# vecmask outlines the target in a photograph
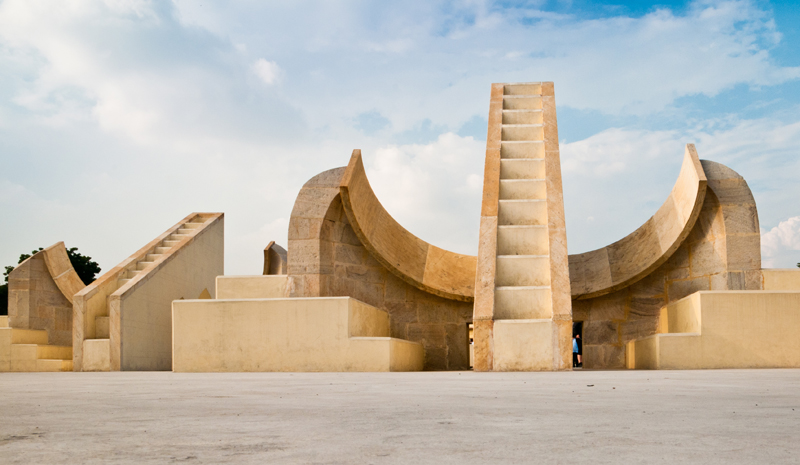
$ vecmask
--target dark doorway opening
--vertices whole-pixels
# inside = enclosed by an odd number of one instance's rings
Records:
[[[578,321],[573,323],[573,368],[577,368],[581,369],[583,366],[583,352],[582,348],[583,340],[583,321]]]

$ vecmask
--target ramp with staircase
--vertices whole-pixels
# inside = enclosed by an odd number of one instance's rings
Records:
[[[421,344],[390,337],[389,317],[386,312],[348,297],[286,298],[290,278],[284,275],[258,276],[218,277],[216,294],[225,298],[213,300],[179,300],[173,302],[173,372],[260,372],[283,371],[295,372],[350,371],[422,371],[425,353]]]
[[[571,305],[557,127],[553,83],[492,84],[479,247],[475,285],[474,328],[474,366],[477,371],[545,371],[571,369]]]
[[[177,299],[196,298],[207,295],[213,288],[214,278],[223,272],[223,213],[192,213],[74,296],[73,357],[75,371],[164,370],[171,370],[171,301]]]

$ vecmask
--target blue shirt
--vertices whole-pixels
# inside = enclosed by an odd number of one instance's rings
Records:
[[[579,352],[578,347],[577,339],[575,338],[573,338],[573,353],[577,353]]]

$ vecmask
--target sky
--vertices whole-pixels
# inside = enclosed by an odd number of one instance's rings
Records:
[[[490,85],[494,82],[555,82],[569,252],[579,253],[602,247],[628,235],[657,211],[677,178],[686,142],[696,144],[700,158],[723,163],[745,176],[759,207],[764,267],[794,267],[800,260],[800,6],[787,2],[749,1],[638,2],[540,1],[274,1],[2,0],[0,8],[0,265],[16,264],[19,254],[60,241],[92,257],[107,271],[193,211],[225,213],[225,274],[261,274],[264,247],[273,239],[286,247],[288,222],[295,197],[306,180],[325,170],[346,165],[353,149],[361,149],[370,182],[386,209],[411,232],[438,246],[461,253],[476,254]]]

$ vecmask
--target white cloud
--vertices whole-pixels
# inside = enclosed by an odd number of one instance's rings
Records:
[[[262,81],[268,85],[274,84],[278,81],[282,71],[276,62],[267,61],[266,59],[260,58],[253,65],[253,69],[256,74]]]
[[[780,222],[777,226],[768,231],[762,229],[761,234],[763,261],[763,268],[780,267],[793,267],[792,258],[800,259],[800,225],[800,216],[796,216]]]
[[[476,254],[483,174],[481,169],[485,146],[484,141],[476,141],[471,137],[460,137],[452,133],[446,133],[430,144],[414,144],[379,148],[374,153],[362,152],[371,185],[384,206],[399,223],[420,237],[438,246],[463,253]]]
[[[14,201],[0,203],[0,215],[13,221],[15,233],[0,243],[0,260],[10,263],[19,253],[20,244],[34,237],[39,247],[50,237],[69,241],[110,267],[191,211],[225,211],[228,273],[258,273],[263,246],[272,239],[285,242],[285,223],[302,183],[320,171],[345,164],[353,147],[362,149],[372,185],[388,210],[415,234],[444,248],[475,253],[483,174],[484,142],[453,134],[464,122],[486,117],[490,82],[556,80],[558,104],[604,113],[654,115],[688,95],[713,95],[738,84],[765,86],[797,78],[798,68],[781,66],[769,54],[778,33],[766,12],[749,2],[699,2],[677,15],[663,9],[639,18],[615,17],[590,19],[523,9],[504,10],[481,1],[458,5],[422,1],[399,3],[328,2],[232,3],[73,0],[69,2],[5,0],[0,7],[0,186]],[[698,128],[652,131],[652,124],[614,129],[562,146],[571,251],[608,244],[636,228],[658,208],[676,179],[685,142],[697,141],[701,156],[723,162],[740,171],[754,188],[765,228],[799,214],[796,209],[800,122],[791,114],[786,123],[774,120],[698,122]],[[371,112],[386,119],[377,131],[359,131],[356,116]],[[408,133],[428,117],[431,130]],[[416,137],[416,144],[397,145],[401,137]]]

